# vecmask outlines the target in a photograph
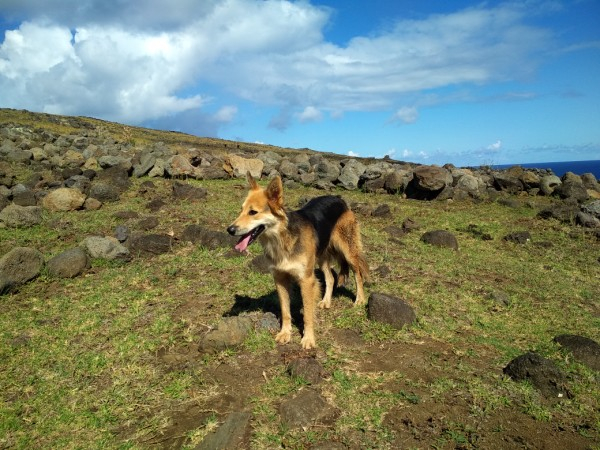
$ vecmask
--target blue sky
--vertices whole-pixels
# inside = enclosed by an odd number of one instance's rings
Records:
[[[197,135],[360,156],[384,157],[427,164],[474,165],[600,159],[600,3],[596,0],[555,1],[551,0],[500,1],[390,0],[351,1],[347,0],[277,1],[247,0],[138,0],[2,0],[0,8],[0,106],[61,114],[90,116],[129,124],[181,131]]]

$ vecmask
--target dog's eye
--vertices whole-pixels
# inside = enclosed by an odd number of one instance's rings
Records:
[[[248,214],[252,216],[252,215],[256,215],[258,212],[255,210],[250,210]]]

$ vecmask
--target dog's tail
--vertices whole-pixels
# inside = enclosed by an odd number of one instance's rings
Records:
[[[370,279],[370,270],[367,262],[362,253],[357,257],[358,261],[358,269],[362,278],[364,282],[368,282]]]

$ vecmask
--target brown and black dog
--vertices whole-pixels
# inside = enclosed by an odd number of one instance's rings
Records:
[[[355,274],[356,290],[355,306],[365,304],[363,282],[369,275],[368,265],[363,255],[359,225],[354,214],[339,196],[323,196],[312,199],[300,210],[288,212],[284,209],[282,181],[280,177],[274,178],[266,189],[262,189],[248,172],[247,177],[250,189],[239,216],[226,230],[232,235],[242,236],[235,248],[242,253],[257,237],[262,245],[273,275],[280,303],[282,320],[281,330],[276,337],[277,343],[284,344],[290,342],[292,329],[290,307],[290,297],[292,282],[299,283],[303,305],[304,331],[301,343],[304,349],[315,348],[314,323],[315,305],[320,295],[320,286],[314,272],[315,266],[319,266],[323,272],[326,286],[324,295],[318,306],[322,308],[330,308],[335,279],[333,273],[332,265],[337,262],[340,268],[338,285],[344,284],[351,268]]]

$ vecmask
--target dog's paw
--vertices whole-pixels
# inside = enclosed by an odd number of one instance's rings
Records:
[[[319,308],[322,309],[329,309],[331,306],[331,300],[327,301],[325,300],[321,300],[318,304]]]
[[[301,341],[302,348],[306,350],[312,349],[316,347],[316,344],[315,339],[313,335],[309,336],[304,336]]]
[[[290,342],[291,338],[291,331],[287,330],[282,330],[276,335],[275,339],[277,343],[282,344],[286,344]]]
[[[357,297],[354,303],[354,306],[361,306],[366,304],[366,300],[365,300],[364,296],[359,298]]]

